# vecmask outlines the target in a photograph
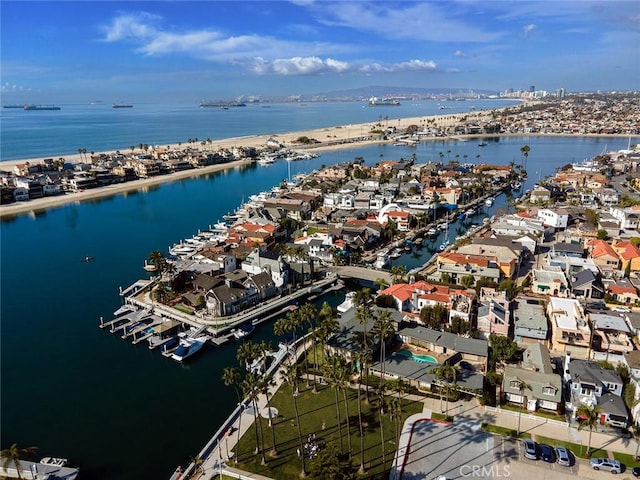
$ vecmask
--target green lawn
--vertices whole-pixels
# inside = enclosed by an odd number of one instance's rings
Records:
[[[261,455],[255,455],[256,441],[254,426],[242,437],[236,451],[239,461],[238,468],[277,479],[287,479],[296,478],[301,470],[301,461],[297,454],[299,446],[293,399],[289,385],[284,384],[271,401],[272,406],[278,409],[279,414],[274,424],[276,438],[277,456],[271,455],[272,445],[272,435],[267,419],[260,418],[264,433],[264,440],[267,464],[261,465]],[[338,427],[334,389],[326,386],[319,387],[318,393],[313,393],[302,381],[299,385],[300,391],[297,397],[303,443],[307,441],[308,436],[315,433],[317,444],[333,444],[344,453],[352,452],[354,468],[358,468],[360,464],[360,442],[357,401],[357,391],[351,388],[347,392],[349,410],[351,445],[350,450],[346,429],[344,403],[340,394],[340,414],[342,426],[342,442]],[[385,478],[384,472],[389,470],[396,449],[395,432],[395,423],[386,410],[382,423],[385,441],[385,462],[383,466],[379,412],[371,395],[371,404],[366,404],[362,393],[362,420],[364,427],[364,455],[366,474],[358,477],[364,479],[380,479]],[[408,416],[422,411],[422,402],[403,401],[400,427]],[[306,457],[306,470],[310,472],[314,461]]]

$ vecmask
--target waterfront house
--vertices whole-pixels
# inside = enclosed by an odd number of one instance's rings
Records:
[[[497,261],[497,257],[488,257],[477,255],[464,255],[453,251],[438,254],[436,261],[437,265],[437,270],[428,277],[434,281],[441,281],[443,274],[447,275],[451,283],[456,284],[460,284],[461,279],[466,276],[472,276],[474,283],[482,278],[486,278],[498,282],[505,277],[503,271]]]
[[[482,287],[479,296],[477,311],[477,330],[486,340],[493,334],[503,336],[509,336],[510,324],[510,303],[504,291],[498,291],[494,288]]]
[[[586,320],[583,308],[579,301],[574,299],[552,297],[549,298],[547,305],[547,314],[551,324],[552,330],[551,346],[553,350],[571,353],[572,356],[578,358],[589,358],[589,354],[591,343],[591,330]]]
[[[460,246],[456,251],[460,254],[464,254],[477,255],[487,257],[494,257],[499,265],[505,278],[512,278],[516,272],[524,257],[524,246],[510,237],[501,237],[497,238],[485,237],[473,238],[470,244]]]
[[[252,247],[261,246],[268,248],[272,247],[275,243],[276,236],[279,228],[275,223],[262,219],[251,219],[250,221],[246,221],[234,225],[228,229],[230,235],[227,239],[227,243],[241,243]]]
[[[82,173],[76,173],[73,177],[65,179],[65,184],[66,188],[72,191],[76,192],[89,189],[98,188],[98,184],[96,178],[92,176]]]
[[[605,369],[597,363],[591,361],[576,359],[567,353],[564,364],[564,381],[569,392],[569,398],[565,403],[566,411],[576,417],[579,406],[584,404],[593,407],[597,406],[601,407],[600,423],[616,427],[625,428],[628,424],[628,415],[626,407],[621,397],[623,389],[623,380],[616,371]]]
[[[405,232],[410,230],[410,222],[411,216],[408,212],[400,211],[388,211],[386,214],[391,221],[395,222],[398,229],[398,231]]]
[[[538,186],[532,190],[529,197],[529,203],[538,203],[545,204],[549,202],[551,198],[551,191],[543,186]]]
[[[512,303],[512,312],[514,327],[514,340],[520,345],[527,345],[533,343],[545,343],[549,335],[549,329],[547,317],[545,313],[545,306],[539,298],[527,298],[519,295]]]
[[[553,234],[553,229],[544,226],[541,220],[526,218],[516,215],[504,215],[491,225],[492,232],[497,236],[521,237],[528,234],[538,239],[543,239],[548,235]]]
[[[527,346],[523,354],[523,360],[519,366],[505,365],[502,388],[507,401],[522,405],[526,399],[526,407],[528,411],[535,411],[539,408],[559,413],[562,405],[562,377],[554,372],[551,362],[549,351],[545,345],[538,343],[534,343]],[[521,391],[523,383],[528,387]]]
[[[308,200],[295,198],[280,198],[269,199],[264,202],[264,207],[268,209],[275,209],[285,212],[286,216],[300,222],[308,219],[310,214],[313,210],[312,205]]]
[[[289,270],[281,255],[276,250],[268,251],[261,248],[254,248],[242,263],[241,266],[242,270],[252,275],[256,275],[264,271],[270,274],[276,288],[281,290],[288,282],[289,277],[288,272]]]

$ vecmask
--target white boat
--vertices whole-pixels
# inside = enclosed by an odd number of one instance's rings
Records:
[[[355,297],[356,292],[348,292],[346,295],[344,302],[337,306],[337,311],[341,313],[344,313],[350,309],[353,308],[354,304],[353,301]]]
[[[190,357],[199,351],[205,344],[209,337],[206,335],[201,335],[195,338],[191,337],[181,337],[178,347],[171,356],[172,359],[181,362],[183,362]]]
[[[374,263],[374,268],[379,269],[381,269],[388,265],[389,263],[390,258],[388,250],[384,250],[378,253],[376,261]]]
[[[439,229],[435,228],[431,227],[433,228],[429,228],[426,233],[430,237],[434,237],[438,235]]]
[[[399,258],[402,255],[403,251],[401,248],[397,248],[393,250],[390,255],[390,258],[395,259]]]
[[[490,197],[486,199],[485,202],[484,202],[486,206],[491,207],[493,204],[493,198]]]
[[[240,328],[232,330],[231,333],[236,340],[240,340],[247,337],[252,333],[255,331],[255,327],[252,323],[250,324],[246,324],[241,326]]]
[[[40,464],[52,466],[57,467],[64,467],[68,464],[68,460],[64,458],[54,457],[45,457],[40,460]]]

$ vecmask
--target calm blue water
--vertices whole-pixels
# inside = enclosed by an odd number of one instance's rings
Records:
[[[118,479],[167,478],[177,464],[186,464],[197,453],[235,405],[235,393],[219,381],[224,366],[235,365],[235,345],[208,349],[184,367],[141,345],[135,346],[97,328],[100,315],[108,319],[121,302],[117,290],[144,276],[143,261],[152,250],[165,248],[214,222],[253,193],[268,189],[288,176],[286,161],[266,167],[259,166],[164,184],[146,191],[57,208],[35,216],[24,215],[1,223],[0,329],[2,342],[0,353],[1,385],[0,412],[2,449],[11,444],[39,446],[41,455],[67,456],[82,468],[83,479]],[[326,153],[318,159],[291,163],[291,175],[360,156],[373,164],[381,158],[408,158],[415,152],[419,163],[438,159],[441,150],[446,156],[465,155],[470,159],[505,164],[520,158],[520,146],[530,145],[528,184],[536,181],[536,170],[542,176],[552,173],[557,166],[599,154],[603,150],[625,148],[627,139],[519,137],[501,139],[482,148],[471,142],[437,142],[421,144],[415,149],[385,145]],[[415,255],[404,255],[400,260],[411,269],[431,255],[424,249]],[[273,338],[268,325],[257,331],[257,338]],[[86,255],[96,256],[94,262],[84,263],[79,260]],[[452,223],[448,232],[455,238],[457,225]],[[334,305],[341,301],[341,296],[330,296]]]
[[[300,131],[330,126],[383,121],[393,126],[392,119],[469,111],[472,106],[478,109],[492,109],[514,104],[508,100],[481,100],[461,102],[445,102],[447,110],[439,110],[439,103],[434,101],[406,102],[396,107],[371,107],[359,102],[317,103],[253,104],[226,110],[218,108],[200,108],[196,105],[135,104],[132,109],[113,109],[109,104],[89,105],[61,105],[60,111],[26,111],[19,109],[0,109],[0,132],[2,140],[0,147],[0,161],[42,157],[46,158],[77,154],[79,148],[97,152],[115,150],[125,151],[140,144],[161,145],[186,141],[190,138],[215,140],[234,137]]]

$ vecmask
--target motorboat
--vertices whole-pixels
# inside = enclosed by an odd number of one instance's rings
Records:
[[[345,297],[345,298],[344,302],[337,306],[337,311],[341,313],[345,313],[346,312],[354,306],[354,301],[356,293],[357,292],[348,292]]]
[[[178,347],[171,356],[172,359],[179,362],[183,362],[196,353],[204,346],[209,337],[206,335],[201,335],[197,337],[185,337],[187,336],[181,338]]]
[[[56,467],[64,467],[69,464],[68,463],[68,459],[57,457],[45,457],[40,460],[39,464],[46,465]]]
[[[88,256],[88,255],[84,257],[80,260],[83,262],[89,262],[93,260],[95,258],[92,256]]]
[[[483,147],[488,145],[488,143],[487,143],[483,141],[483,142],[478,143],[478,146]]]
[[[255,326],[251,323],[249,324],[245,324],[243,325],[239,328],[232,330],[231,334],[232,332],[233,337],[237,339],[237,340],[241,340],[247,337],[252,334],[255,330]]]
[[[438,235],[439,229],[435,228],[431,227],[433,228],[429,228],[426,233],[430,237],[434,237]]]
[[[382,269],[388,265],[389,263],[390,258],[388,250],[385,249],[377,254],[377,258],[375,262],[374,263],[374,268],[379,269],[377,270]]]
[[[491,207],[493,204],[493,199],[494,198],[490,197],[486,199],[484,203],[485,203],[486,206]]]

